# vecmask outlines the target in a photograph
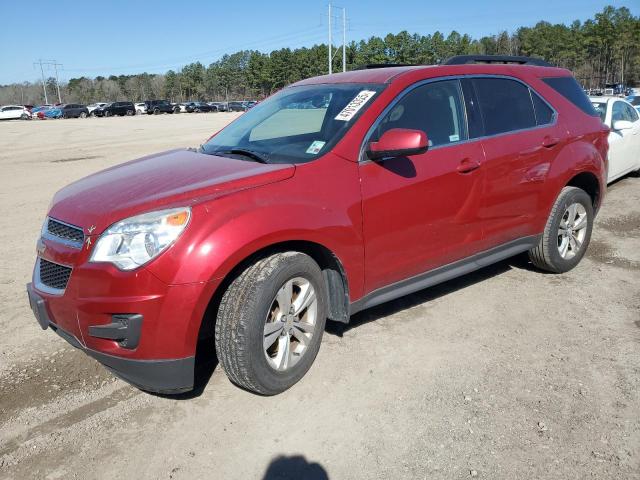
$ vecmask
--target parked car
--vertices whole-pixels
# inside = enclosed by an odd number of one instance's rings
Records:
[[[640,114],[629,102],[618,97],[591,97],[590,99],[604,124],[611,128],[608,137],[609,149],[607,182],[609,183],[632,172],[640,170]]]
[[[19,105],[8,105],[0,107],[0,120],[17,119],[21,119],[26,120],[31,119],[31,114],[27,108],[23,106]]]
[[[227,103],[223,102],[209,102],[209,104],[212,108],[214,110],[217,112],[224,112],[228,111],[228,108]]]
[[[85,118],[89,116],[89,112],[87,106],[79,104],[65,104],[58,107],[61,109],[61,114],[62,118]]]
[[[99,103],[94,103],[87,105],[87,109],[90,115],[94,116],[96,115],[92,115],[94,110],[98,108],[101,108],[107,105],[107,103],[103,102],[97,102]]]
[[[210,112],[212,111],[212,107],[208,104],[205,102],[193,102],[193,104],[194,112],[199,113],[205,113]]]
[[[63,108],[62,110],[63,105],[55,105],[39,112],[43,114],[42,118],[51,119],[58,119],[63,118]]]
[[[238,101],[231,101],[233,102],[228,102],[228,103],[227,107],[229,112],[245,112],[247,109],[246,105],[242,102]]]
[[[35,118],[42,119],[44,118],[44,111],[45,111],[53,106],[51,105],[47,104],[45,105],[35,106],[31,111],[31,116],[33,120]]]
[[[109,103],[101,107],[96,108],[91,112],[93,116],[101,117],[118,116],[130,116],[135,115],[136,111],[135,107],[133,102],[121,101],[123,102],[115,102]]]
[[[179,110],[179,106],[173,105],[167,100],[154,100],[150,101],[146,101],[145,103],[147,107],[147,114],[173,113]]]
[[[175,113],[193,113],[195,109],[194,104],[193,102],[184,102],[177,105],[180,111]]]
[[[146,113],[147,109],[147,107],[145,103],[143,102],[137,102],[139,103],[135,103],[136,114],[142,114]]]
[[[211,137],[197,150],[173,150],[112,167],[61,189],[52,199],[39,241],[32,283],[28,285],[29,302],[42,329],[50,328],[132,384],[149,391],[175,393],[193,388],[196,345],[215,345],[218,361],[231,380],[245,389],[267,395],[280,393],[305,376],[319,350],[326,319],[348,323],[352,314],[527,251],[534,266],[552,272],[563,273],[577,266],[587,250],[596,215],[606,190],[607,129],[569,71],[523,57],[496,57],[492,64],[467,64],[493,57],[454,57],[440,66],[379,68],[349,72],[348,83],[342,74],[306,79],[281,90]],[[290,109],[291,104],[323,105],[329,97],[328,107]]]

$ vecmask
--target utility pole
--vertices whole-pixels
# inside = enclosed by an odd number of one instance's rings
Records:
[[[332,52],[332,7],[330,2],[327,9],[329,9],[328,16],[328,25],[329,29],[328,44],[328,59],[329,63],[328,68],[329,74],[332,74],[332,61],[333,57]]]
[[[59,103],[63,103],[62,102],[60,91],[58,75],[58,71],[57,67],[60,66],[62,67],[62,64],[58,64],[54,59],[52,64],[53,64],[55,72],[56,84],[58,97]]]
[[[61,95],[60,90],[58,72],[58,66],[62,67],[63,65],[55,61],[57,60],[45,60],[39,59],[38,62],[34,62],[34,65],[39,65],[41,70],[43,88],[45,99],[45,103],[48,103],[45,80],[43,70],[43,65],[52,66],[54,67],[55,72],[56,86],[58,99],[59,103],[62,103]]]
[[[34,66],[38,64],[39,64],[41,70],[41,74],[43,90],[44,94],[45,104],[48,104],[48,100],[47,96],[45,80],[43,70],[43,62],[41,59],[37,62],[34,62]]]
[[[346,8],[343,7],[343,19],[342,17],[343,23],[343,41],[342,56],[343,72],[346,72]]]

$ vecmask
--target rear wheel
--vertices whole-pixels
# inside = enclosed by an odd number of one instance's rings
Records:
[[[103,115],[104,117],[108,117],[110,116],[110,112],[108,111],[104,111]]]
[[[273,395],[288,389],[303,377],[311,366],[319,350],[326,319],[326,295],[321,270],[309,256],[298,252],[284,252],[262,259],[250,266],[234,280],[223,295],[218,312],[215,330],[216,353],[223,369],[231,381],[243,388],[264,395]]]
[[[161,111],[157,108],[156,107],[153,111],[154,116],[155,115],[158,115],[160,112]]]
[[[79,117],[84,119],[85,118],[87,117],[87,113],[83,111],[83,112],[80,113]]]
[[[533,264],[541,269],[556,273],[562,273],[570,270],[578,264],[584,255],[589,243],[593,225],[594,215],[591,197],[582,189],[575,187],[565,187],[560,193],[552,209],[543,234],[537,246],[528,253]]]

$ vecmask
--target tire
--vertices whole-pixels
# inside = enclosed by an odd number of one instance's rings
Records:
[[[83,112],[80,113],[79,117],[83,119],[87,117],[87,113],[83,111]]]
[[[560,193],[553,206],[542,236],[537,246],[529,251],[529,257],[532,263],[540,269],[555,273],[564,273],[574,268],[583,257],[589,245],[594,219],[594,213],[591,197],[582,189],[575,187],[564,187]]]
[[[110,116],[110,112],[108,111],[104,111],[103,115],[105,118]]]
[[[259,260],[241,273],[230,285],[222,297],[218,311],[215,329],[215,342],[217,357],[229,379],[242,388],[263,395],[275,395],[291,387],[306,374],[318,353],[326,320],[327,305],[324,281],[319,266],[307,255],[292,251],[278,254]],[[304,292],[315,293],[315,299],[306,307],[299,309],[297,322],[291,313],[305,302]],[[290,305],[290,309],[284,308],[287,314],[283,316],[280,310],[280,298],[284,299],[283,304]],[[287,304],[287,290],[292,293]],[[306,342],[298,340],[302,334]],[[269,348],[265,349],[265,342]]]
[[[129,110],[126,111],[126,116],[131,116],[135,115],[135,111]]]
[[[157,108],[153,110],[153,114],[155,115],[159,115],[160,112],[159,109],[158,110]]]
[[[24,113],[23,113],[20,118],[23,120],[29,120],[31,118],[28,114]]]

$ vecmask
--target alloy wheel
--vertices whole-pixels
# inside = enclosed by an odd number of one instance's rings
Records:
[[[287,281],[278,291],[270,306],[265,323],[263,335],[263,345],[265,357],[272,368],[278,371],[285,371],[293,367],[306,352],[309,344],[315,332],[318,309],[318,303],[315,289],[309,280],[301,277],[296,277]]]
[[[581,203],[574,203],[569,205],[561,218],[558,230],[557,244],[560,255],[564,260],[569,260],[575,257],[582,247],[586,236],[588,223],[588,218],[586,210]]]

